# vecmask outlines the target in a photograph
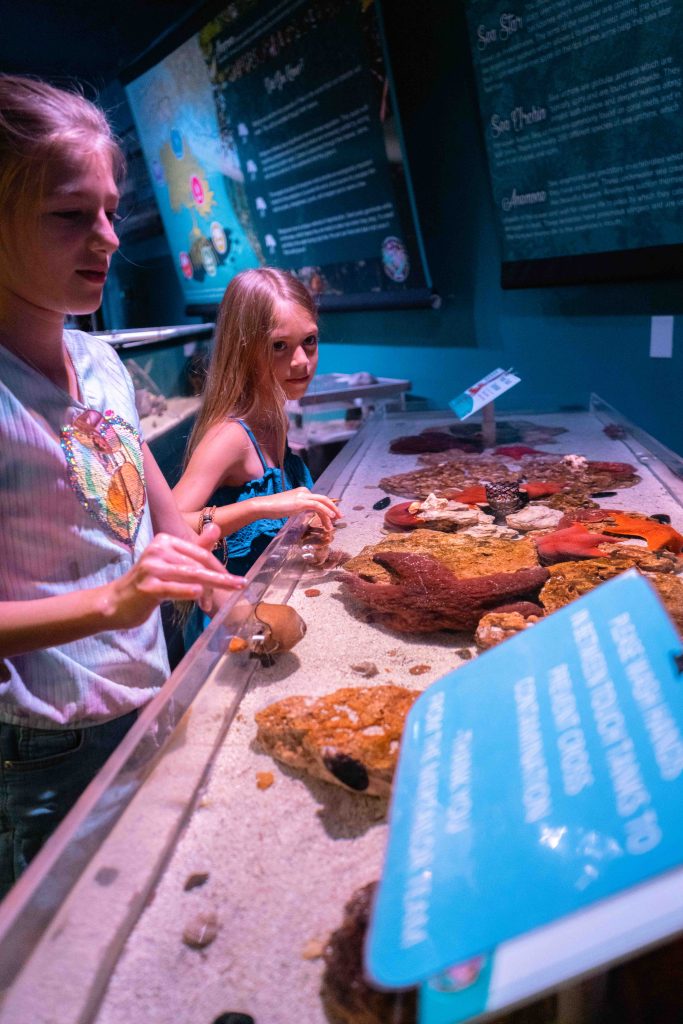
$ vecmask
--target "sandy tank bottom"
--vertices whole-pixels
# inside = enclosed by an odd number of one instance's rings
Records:
[[[132,1020],[157,1024],[211,1024],[222,1012],[237,1011],[251,1015],[257,1024],[326,1024],[319,994],[323,964],[319,955],[329,933],[341,923],[344,905],[356,888],[379,877],[386,838],[386,805],[379,800],[350,793],[278,765],[255,747],[255,712],[287,695],[320,696],[341,687],[390,682],[419,690],[462,663],[472,649],[465,635],[439,633],[406,638],[369,623],[344,597],[336,574],[307,569],[290,601],[308,623],[305,640],[269,668],[259,667],[215,762],[210,779],[147,908],[138,921],[115,968],[96,1019],[98,1024],[129,1024]],[[337,532],[333,548],[352,555],[384,537],[383,512],[371,507],[385,495],[376,485],[383,476],[416,468],[417,457],[389,454],[390,438],[440,423],[432,415],[423,419],[391,418],[374,428],[340,499],[346,522]],[[538,445],[552,454],[580,453],[594,459],[635,462],[624,443],[607,439],[598,420],[588,412],[568,415],[506,417],[571,428],[553,443]],[[678,504],[646,469],[641,483],[601,502],[609,507],[668,513],[675,527],[683,528]],[[192,950],[182,942],[183,929],[200,912],[214,912],[218,920],[217,938],[203,950]],[[352,671],[350,666],[365,661],[374,662],[379,673],[368,681]],[[185,891],[186,880],[196,872],[209,875],[204,885]],[[273,782],[265,789],[257,788],[259,773],[272,773]]]

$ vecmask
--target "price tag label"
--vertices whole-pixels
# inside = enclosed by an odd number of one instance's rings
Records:
[[[460,420],[464,420],[518,383],[522,380],[510,370],[497,369],[473,385],[460,395],[449,402],[449,406]]]

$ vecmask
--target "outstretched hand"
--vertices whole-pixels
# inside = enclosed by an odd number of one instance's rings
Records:
[[[279,518],[288,517],[303,512],[314,513],[320,521],[320,525],[327,531],[332,531],[334,522],[341,517],[341,513],[332,499],[325,495],[310,491],[308,487],[303,486],[257,499],[262,503],[263,518]]]
[[[111,619],[113,628],[130,628],[142,624],[163,600],[186,601],[198,601],[203,607],[210,605],[213,588],[224,590],[241,589],[246,583],[244,578],[230,574],[211,552],[220,535],[218,527],[211,524],[194,542],[163,533],[157,534],[130,570],[105,588],[105,612]]]

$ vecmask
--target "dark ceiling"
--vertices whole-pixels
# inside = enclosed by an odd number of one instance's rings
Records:
[[[0,68],[3,72],[33,74],[63,83],[69,79],[76,79],[98,91],[143,54],[145,50],[200,6],[187,0],[115,0],[105,3],[94,0],[67,0],[48,2],[37,0],[17,0],[2,5],[2,15],[0,35]]]

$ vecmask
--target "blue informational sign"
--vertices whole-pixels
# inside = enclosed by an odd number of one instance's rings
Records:
[[[521,378],[509,370],[498,368],[474,384],[461,394],[449,402],[449,406],[461,422],[497,398],[519,382]]]
[[[404,987],[432,980],[423,989],[421,1022],[446,1024],[494,1007],[487,997],[499,947],[609,898],[683,863],[683,685],[674,657],[681,651],[681,640],[650,585],[635,570],[618,577],[432,685],[416,702],[407,720],[391,808],[390,841],[366,949],[368,972],[381,986]],[[638,948],[637,925],[647,917],[665,916],[662,907],[641,905],[631,948]],[[540,979],[544,950],[539,941],[533,967]],[[564,966],[571,977],[571,948],[563,948]],[[577,947],[588,944],[584,928],[573,937]]]

